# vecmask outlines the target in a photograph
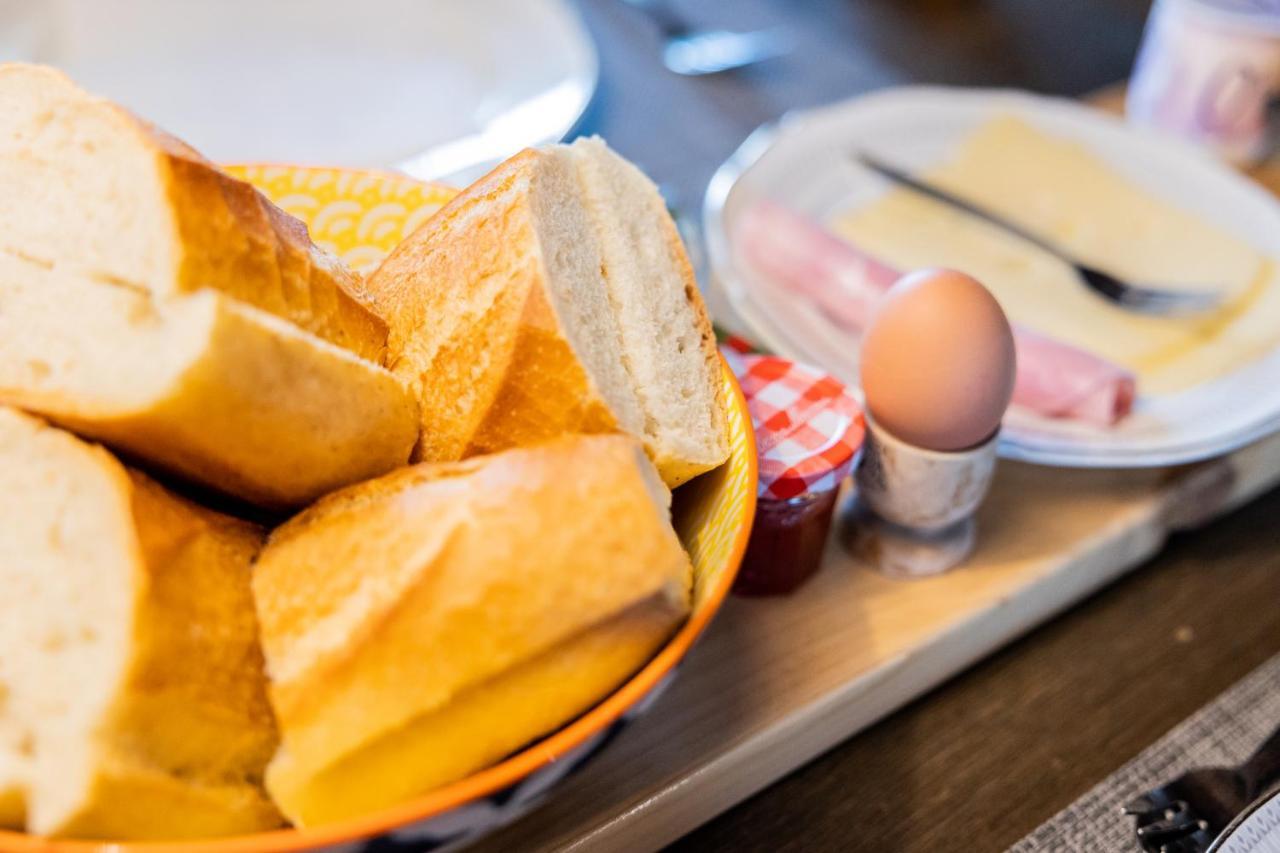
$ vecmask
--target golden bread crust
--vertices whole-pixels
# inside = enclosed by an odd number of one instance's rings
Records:
[[[190,148],[129,114],[156,146],[166,177],[166,183],[182,249],[174,281],[177,290],[185,293],[212,286],[244,302],[281,317],[319,337],[380,365],[384,362],[387,325],[371,308],[359,276],[312,244],[306,224],[283,211],[251,185],[224,172]]]
[[[173,838],[228,834],[272,828],[283,822],[262,787],[263,770],[277,743],[250,591],[250,567],[266,536],[260,527],[209,510],[169,492],[143,474],[127,468],[108,452],[10,408],[0,408],[5,465],[31,466],[37,472],[59,464],[75,478],[62,511],[81,519],[90,514],[121,530],[107,542],[76,542],[76,549],[117,548],[96,568],[124,608],[102,603],[78,626],[79,637],[57,648],[64,666],[86,660],[74,643],[106,643],[94,657],[109,673],[89,695],[79,691],[65,697],[66,704],[84,709],[79,715],[55,714],[48,720],[39,712],[43,686],[13,681],[13,721],[26,729],[29,762],[19,805],[29,831],[60,837],[125,838]],[[48,590],[42,601],[73,595],[81,566],[62,555],[68,543],[24,535],[16,527],[2,534],[5,545],[24,548],[25,559],[45,570],[37,576]],[[6,524],[62,525],[48,506],[6,515]],[[60,536],[84,536],[78,524],[70,524]],[[14,672],[30,679],[40,673],[19,667]],[[12,791],[4,809],[14,817]]]
[[[640,668],[670,636],[682,613],[671,601],[652,597],[569,638],[507,672],[469,688],[444,707],[415,717],[401,728],[380,737],[313,774],[285,752],[268,770],[269,783],[299,824],[308,826],[366,814],[479,770],[526,744],[531,734],[548,732],[586,711]],[[512,726],[513,708],[520,719]]]
[[[127,396],[121,388],[84,388],[82,381],[51,376],[39,381],[18,369],[0,365],[0,400],[38,413],[67,428],[109,444],[170,473],[269,509],[298,507],[334,489],[387,472],[406,463],[418,433],[417,405],[401,383],[390,372],[222,294],[208,292],[170,300],[158,319],[187,337],[184,352],[171,352],[155,337],[156,359],[171,359],[160,379],[134,378]],[[124,345],[147,346],[140,331]]]
[[[582,694],[593,698],[629,674],[687,611],[689,562],[668,521],[664,490],[638,442],[628,436],[577,436],[459,463],[418,465],[329,496],[274,532],[258,561],[253,584],[271,682],[270,695],[284,741],[267,785],[290,818],[310,822],[335,816],[331,809],[310,810],[310,779],[429,715],[465,728],[466,716],[446,712],[478,686],[498,679],[643,601],[652,602],[662,618],[642,620],[650,628],[627,642],[630,653],[590,671],[590,690],[568,692],[565,703],[535,710],[511,709],[504,731],[487,738],[443,737],[452,750],[390,773],[400,780],[368,792],[385,805],[493,761],[492,742],[513,748],[582,711]]]
[[[619,422],[574,351],[553,309],[528,199],[530,178],[541,154],[525,150],[458,195],[395,249],[369,279],[368,289],[380,313],[390,323],[387,366],[417,393],[421,411],[421,434],[413,461],[449,461],[527,444],[568,433],[597,433],[618,430]]]
[[[44,263],[106,264],[81,268],[82,273],[164,295],[213,288],[276,315],[328,341],[381,365],[385,349],[386,325],[369,306],[359,277],[311,242],[305,225],[279,209],[248,183],[228,175],[189,146],[118,105],[83,91],[61,71],[44,66],[0,63],[0,114],[9,121],[6,155],[21,166],[10,173],[19,197],[39,191],[30,184],[31,175],[45,175],[39,181],[55,181],[60,159],[75,156],[78,168],[92,167],[103,172],[125,168],[117,157],[151,165],[130,177],[133,183],[87,187],[77,184],[73,191],[91,195],[82,206],[98,217],[122,201],[107,194],[122,189],[149,210],[160,209],[160,219],[148,220],[157,253],[152,263],[109,255],[82,244],[76,210],[65,208],[38,216],[25,227],[37,229],[15,243],[8,234],[0,234],[0,246]],[[29,101],[8,111],[4,98]],[[33,114],[29,100],[40,98]],[[110,147],[111,155],[98,152],[98,147]]]

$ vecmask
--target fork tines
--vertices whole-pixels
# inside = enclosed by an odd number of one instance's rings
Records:
[[[1185,801],[1169,799],[1162,789],[1157,789],[1134,799],[1124,806],[1123,812],[1138,819],[1136,834],[1144,850],[1154,853],[1204,853],[1216,838],[1207,821],[1196,816]]]

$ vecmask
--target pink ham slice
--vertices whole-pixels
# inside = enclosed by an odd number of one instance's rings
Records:
[[[777,203],[761,200],[743,212],[737,227],[735,243],[742,259],[773,282],[810,299],[835,323],[850,332],[861,333],[867,326],[876,301],[902,273],[850,245],[815,222]],[[1080,349],[1026,329],[1014,327],[1017,363],[1013,403],[1048,417],[1073,419],[1109,427],[1131,412],[1137,387],[1133,373]]]

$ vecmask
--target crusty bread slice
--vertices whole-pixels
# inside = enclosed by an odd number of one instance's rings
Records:
[[[475,771],[580,713],[640,665],[687,612],[692,568],[669,523],[668,493],[637,441],[625,435],[577,436],[462,462],[414,466],[331,495],[274,532],[257,563],[253,584],[282,746],[268,770],[267,785],[282,810],[293,820],[307,826],[399,801]]]
[[[28,772],[26,757],[23,753],[25,738],[15,723],[6,717],[0,716],[0,829],[12,829],[21,830],[25,824],[25,799],[24,780]],[[0,695],[7,696],[7,688]]]
[[[62,73],[49,67],[10,63],[0,67],[0,249],[164,297],[211,287],[282,318],[320,337],[380,364],[384,355],[386,326],[367,306],[360,279],[311,243],[305,225],[277,208],[250,185],[224,173],[185,144],[146,123],[119,106],[84,92]]]
[[[418,393],[423,427],[414,460],[452,461],[573,432],[643,431],[643,416],[623,364],[618,336],[600,271],[601,259],[585,211],[576,203],[577,181],[569,164],[528,150],[511,159],[459,195],[395,249],[369,280],[369,289],[390,327],[387,365]]]
[[[27,415],[0,406],[0,624],[0,684],[6,700],[0,705],[0,768],[8,768],[9,818],[17,814],[31,833],[94,838],[172,838],[245,832],[277,825],[281,820],[259,783],[277,739],[267,697],[250,590],[250,563],[264,539],[258,527],[200,508],[125,467],[104,450]]]
[[[719,367],[711,331],[684,249],[655,188],[639,171],[596,140],[519,154],[467,189],[404,241],[368,280],[369,292],[390,326],[387,364],[419,393],[423,430],[414,459],[448,461],[529,443],[568,432],[626,431],[641,438],[666,483],[673,486],[724,462],[728,453]]]
[[[58,266],[49,268],[0,251],[0,400],[35,412],[191,480],[267,507],[295,507],[335,488],[380,474],[406,462],[417,434],[417,407],[400,382],[384,369],[215,290],[157,301],[133,289],[89,279]]]
[[[648,448],[665,480],[674,486],[723,463],[729,456],[720,367],[714,332],[698,292],[693,270],[675,225],[657,188],[638,168],[609,149],[598,136],[553,148],[556,156],[571,159],[577,170],[582,198],[599,239],[602,264],[611,306],[617,319],[624,362],[634,384],[645,419],[644,437]]]
[[[310,825],[359,816],[454,781],[496,761],[541,734],[551,732],[604,697],[651,658],[671,632],[677,613],[668,599],[653,597],[614,615],[497,676],[462,691],[444,707],[422,714],[399,728],[371,739],[367,744],[317,769],[305,767],[286,748],[272,764],[268,777],[271,790],[296,822]]]

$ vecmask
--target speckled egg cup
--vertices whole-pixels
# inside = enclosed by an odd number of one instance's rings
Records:
[[[935,451],[913,446],[887,432],[868,414],[863,457],[855,475],[856,490],[842,512],[841,538],[850,551],[882,573],[892,577],[913,578],[932,576],[957,567],[973,552],[976,536],[974,514],[989,490],[995,467],[998,432],[980,445],[961,451]]]

